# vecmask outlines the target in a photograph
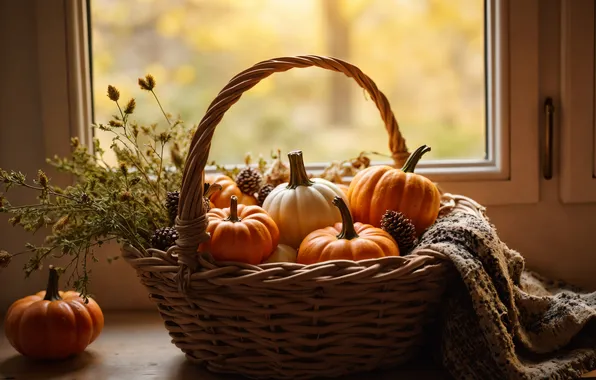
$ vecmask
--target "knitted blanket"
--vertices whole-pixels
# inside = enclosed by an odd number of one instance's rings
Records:
[[[453,282],[445,298],[440,325],[440,345],[440,359],[444,367],[457,379],[573,379],[596,368],[596,292],[587,293],[558,282],[548,281],[537,274],[525,270],[522,256],[505,245],[499,238],[494,227],[486,219],[474,214],[455,210],[438,220],[422,237],[417,249],[430,249],[444,253],[450,258],[461,279]]]

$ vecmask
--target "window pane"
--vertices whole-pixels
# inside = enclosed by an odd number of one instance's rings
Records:
[[[189,123],[197,124],[211,101],[232,76],[259,61],[280,56],[314,54],[338,57],[356,65],[372,78],[388,98],[410,149],[422,144],[433,147],[427,159],[484,159],[486,152],[485,4],[482,0],[173,0],[91,0],[92,56],[95,118],[97,122],[107,122],[116,109],[106,95],[107,84],[117,85],[124,98],[137,97],[136,120],[141,123],[163,122],[160,111],[148,94],[137,88],[136,79],[150,72],[158,82],[157,93],[165,109]],[[220,163],[239,163],[247,151],[268,157],[271,150],[303,150],[308,163],[353,157],[363,150],[388,153],[387,136],[376,108],[354,81],[340,74],[316,68],[308,68],[275,74],[248,91],[227,113],[216,131],[210,157]],[[109,137],[99,134],[105,146],[109,146]]]

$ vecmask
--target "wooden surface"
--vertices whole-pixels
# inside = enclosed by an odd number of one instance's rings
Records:
[[[160,318],[155,311],[140,313],[106,313],[106,325],[100,337],[81,356],[61,362],[47,363],[32,362],[19,355],[7,342],[2,330],[0,336],[0,380],[112,380],[162,379],[167,380],[182,380],[191,379],[212,380],[216,379],[239,380],[243,378],[235,376],[213,374],[201,369],[187,361],[181,351],[172,344]],[[407,368],[359,375],[343,378],[353,380],[365,378],[373,378],[379,380],[398,378],[402,380],[414,379],[419,380],[451,379],[448,375],[433,365],[433,364],[413,364]],[[596,372],[591,372],[592,376],[596,377]]]
[[[0,380],[55,380],[131,380],[144,379],[183,380],[190,379],[213,380],[217,379],[240,380],[244,377],[214,374],[201,369],[186,360],[183,353],[170,342],[170,338],[157,312],[143,312],[141,313],[106,313],[106,326],[99,338],[80,356],[58,363],[40,363],[25,359],[14,350],[6,340],[2,328],[0,338]],[[416,365],[415,369],[407,369],[370,373],[370,377],[378,380],[399,378],[404,379],[428,380],[449,379],[450,377],[438,369],[428,368],[432,365]],[[362,379],[364,375],[343,378],[352,380]]]

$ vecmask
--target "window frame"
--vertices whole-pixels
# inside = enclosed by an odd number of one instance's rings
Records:
[[[495,75],[491,79],[495,90],[493,94],[496,104],[493,117],[499,127],[495,143],[496,151],[500,153],[500,159],[491,170],[501,174],[508,173],[507,178],[489,179],[483,178],[470,171],[467,178],[460,179],[453,176],[428,173],[429,178],[443,184],[446,191],[467,195],[486,205],[497,205],[535,203],[539,202],[539,144],[538,131],[539,115],[538,111],[539,85],[538,59],[539,55],[539,23],[538,0],[524,1],[509,1],[503,0],[494,2],[497,24],[491,35],[495,39],[496,53],[493,57],[495,61]],[[501,27],[502,33],[494,32]],[[426,174],[422,169],[421,173]]]
[[[422,161],[417,172],[437,182],[446,192],[465,194],[486,205],[500,205],[539,202],[538,118],[538,0],[519,2],[508,0],[487,0],[487,5],[495,17],[487,17],[487,45],[496,48],[487,48],[488,67],[494,69],[494,75],[489,75],[488,88],[489,100],[487,109],[489,125],[498,125],[493,139],[489,139],[489,156],[487,161]],[[91,146],[92,132],[90,127],[92,111],[91,97],[87,2],[76,2],[64,1],[64,28],[62,37],[58,33],[41,40],[40,52],[45,51],[41,58],[51,63],[54,73],[62,67],[62,73],[42,76],[42,98],[52,100],[44,114],[44,122],[49,151],[62,151],[67,147],[70,136],[76,136]],[[39,0],[38,5],[41,13],[50,7]],[[64,55],[54,54],[57,46],[64,50]],[[40,25],[40,39],[48,26]],[[38,23],[52,22],[40,17]],[[312,170],[321,169],[316,167],[308,168]],[[65,114],[68,122],[64,124]],[[63,89],[58,94],[57,88]]]
[[[595,6],[592,0],[575,0],[573,1],[563,1],[561,6],[561,97],[560,118],[561,142],[560,151],[561,155],[560,186],[561,202],[566,203],[583,203],[596,201],[596,179],[595,175],[596,163],[596,122],[594,112],[596,106],[595,85],[595,36],[596,28],[594,19],[595,15]]]

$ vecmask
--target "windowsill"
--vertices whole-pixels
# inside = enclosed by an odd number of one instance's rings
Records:
[[[106,313],[106,325],[101,335],[84,353],[73,359],[61,362],[47,363],[33,362],[19,355],[9,344],[5,338],[0,340],[0,378],[7,379],[124,379],[130,380],[151,378],[180,380],[191,379],[213,380],[218,379],[239,380],[243,377],[214,374],[199,368],[186,360],[181,351],[172,344],[160,318],[155,312],[121,312],[119,313]],[[403,368],[367,374],[372,378],[381,380],[393,378],[424,380],[449,379],[449,375],[431,363],[416,363]],[[344,379],[361,379],[365,374],[344,377]],[[596,370],[585,376],[596,376]]]
[[[106,324],[100,337],[81,355],[74,359],[63,362],[49,363],[32,362],[19,355],[9,344],[3,336],[0,340],[0,378],[5,379],[122,379],[130,380],[155,378],[176,380],[195,379],[211,380],[220,379],[235,380],[244,378],[237,376],[214,374],[200,368],[186,360],[183,353],[172,344],[161,319],[156,312],[114,313],[107,312],[105,316]],[[431,364],[426,363],[413,368],[385,371],[371,374],[371,378],[382,380],[392,378],[424,380],[447,379],[451,378],[440,369],[430,368]],[[343,379],[361,379],[363,375],[354,375]]]

